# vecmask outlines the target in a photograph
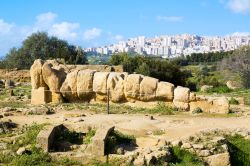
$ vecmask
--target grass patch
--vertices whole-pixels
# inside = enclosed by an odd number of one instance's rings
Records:
[[[132,114],[152,114],[169,115],[173,115],[178,111],[176,108],[168,106],[163,102],[158,102],[156,106],[153,108],[146,108],[132,107],[127,105],[121,104],[113,104],[115,103],[110,104],[110,113],[113,114],[121,114],[125,113]],[[72,110],[76,109],[83,110],[88,110],[97,113],[104,113],[107,111],[107,107],[106,104],[102,103],[64,103],[60,105],[64,108],[64,109],[69,111]]]
[[[232,166],[237,165],[245,166],[249,166],[250,160],[250,150],[249,152],[250,146],[250,140],[248,140],[244,139],[244,137],[240,135],[237,135],[233,136],[227,136],[228,144],[229,148],[230,158]]]
[[[226,86],[217,86],[219,87],[214,87],[207,90],[207,93],[211,93],[209,94],[214,93],[219,93],[220,94],[229,93],[233,91]]]
[[[152,134],[153,132],[153,135],[161,135],[165,134],[165,131],[158,129],[154,130],[153,130]]]
[[[0,163],[5,164],[3,165],[18,166],[35,166],[33,165],[42,166],[59,166],[57,165],[64,166],[71,166],[75,165],[79,166],[84,165],[79,162],[68,158],[52,158],[48,153],[44,153],[42,150],[35,147],[32,147],[32,149],[26,153],[22,155],[19,156],[5,155],[1,153],[0,154]]]
[[[24,134],[20,136],[17,140],[15,144],[10,144],[9,147],[14,151],[18,150],[19,147],[21,147],[31,144],[29,145],[35,146],[36,142],[36,138],[39,133],[43,128],[43,127],[48,124],[33,124],[33,125],[26,127],[23,132]]]
[[[202,166],[203,164],[202,160],[196,155],[187,151],[188,150],[184,150],[177,146],[176,146],[172,148],[173,159],[172,160],[170,166]]]
[[[0,102],[0,108],[10,107],[13,108],[23,108],[27,107],[27,103],[23,102],[11,101],[8,101],[4,102]]]
[[[88,144],[92,143],[92,137],[95,135],[96,131],[95,129],[89,129],[85,136],[84,140],[84,144]]]

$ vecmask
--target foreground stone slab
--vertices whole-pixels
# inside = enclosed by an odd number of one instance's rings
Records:
[[[49,101],[49,94],[47,90],[48,89],[44,87],[40,87],[37,89],[32,89],[32,91],[31,104],[35,105],[39,105],[48,103]]]
[[[40,132],[37,137],[37,145],[41,148],[42,148],[44,152],[49,152],[52,146],[54,141],[54,137],[56,133],[60,131],[64,126],[61,123],[60,125],[54,126],[47,126],[41,131]]]
[[[108,136],[111,132],[113,132],[115,127],[114,126],[112,127],[105,127],[99,128],[96,132],[95,136],[92,139],[92,143],[89,148],[89,149],[93,155],[98,156],[104,156],[105,154],[105,146],[106,140]]]

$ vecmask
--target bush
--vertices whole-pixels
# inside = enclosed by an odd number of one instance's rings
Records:
[[[199,107],[195,108],[192,112],[194,114],[202,113],[204,111]]]
[[[152,114],[159,113],[157,114],[166,115],[173,115],[177,110],[177,109],[166,105],[164,102],[159,102],[155,108],[149,109],[145,109],[145,112]]]
[[[85,144],[90,144],[92,141],[92,137],[95,135],[96,131],[95,129],[89,129],[85,136],[84,141]]]
[[[249,166],[250,160],[250,150],[249,152],[250,146],[250,141],[245,139],[240,135],[237,135],[233,136],[227,136],[228,143],[230,156],[231,164],[234,165]]]
[[[239,101],[232,97],[231,97],[229,101],[229,104],[235,105],[239,105]]]
[[[175,146],[172,148],[172,152],[173,158],[170,165],[173,166],[202,166],[203,164],[202,160],[196,155],[187,151],[188,150],[184,150],[177,146]]]
[[[156,58],[152,57],[147,57],[139,55],[133,55],[126,53],[121,53],[117,54],[113,54],[110,59],[109,64],[112,65],[123,65],[123,67],[124,71],[130,73],[130,74],[135,72],[139,74],[141,74],[159,79],[159,80],[164,81],[170,82],[176,85],[180,85],[185,86],[185,82],[188,77],[189,77],[191,73],[180,69],[180,66],[173,62],[165,59]]]
[[[207,90],[207,93],[229,93],[233,91],[226,86],[220,86],[218,87],[214,87],[210,89]]]

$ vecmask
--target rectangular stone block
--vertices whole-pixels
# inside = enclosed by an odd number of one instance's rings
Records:
[[[100,128],[97,130],[95,135],[92,139],[91,149],[91,153],[96,156],[104,156],[105,154],[105,147],[106,139],[110,132],[114,131],[114,127],[103,127],[105,128]]]
[[[46,90],[48,89],[44,87],[40,87],[37,89],[32,89],[31,100],[31,104],[36,105],[44,104],[48,103],[48,92]]]

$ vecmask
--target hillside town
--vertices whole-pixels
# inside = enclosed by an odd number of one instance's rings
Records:
[[[134,38],[129,39],[126,41],[121,41],[116,44],[112,44],[108,46],[105,46],[93,48],[86,48],[85,52],[92,54],[105,55],[110,55],[110,54],[123,52],[136,53],[144,55],[154,56],[168,58],[177,57],[181,55],[189,55],[193,53],[199,53],[220,52],[224,52],[234,50],[241,46],[250,44],[250,36],[237,35],[223,36],[225,37],[217,36],[202,36],[186,34],[181,35],[167,36],[168,35],[161,36],[157,36],[153,38],[146,38],[145,36],[141,36]]]

